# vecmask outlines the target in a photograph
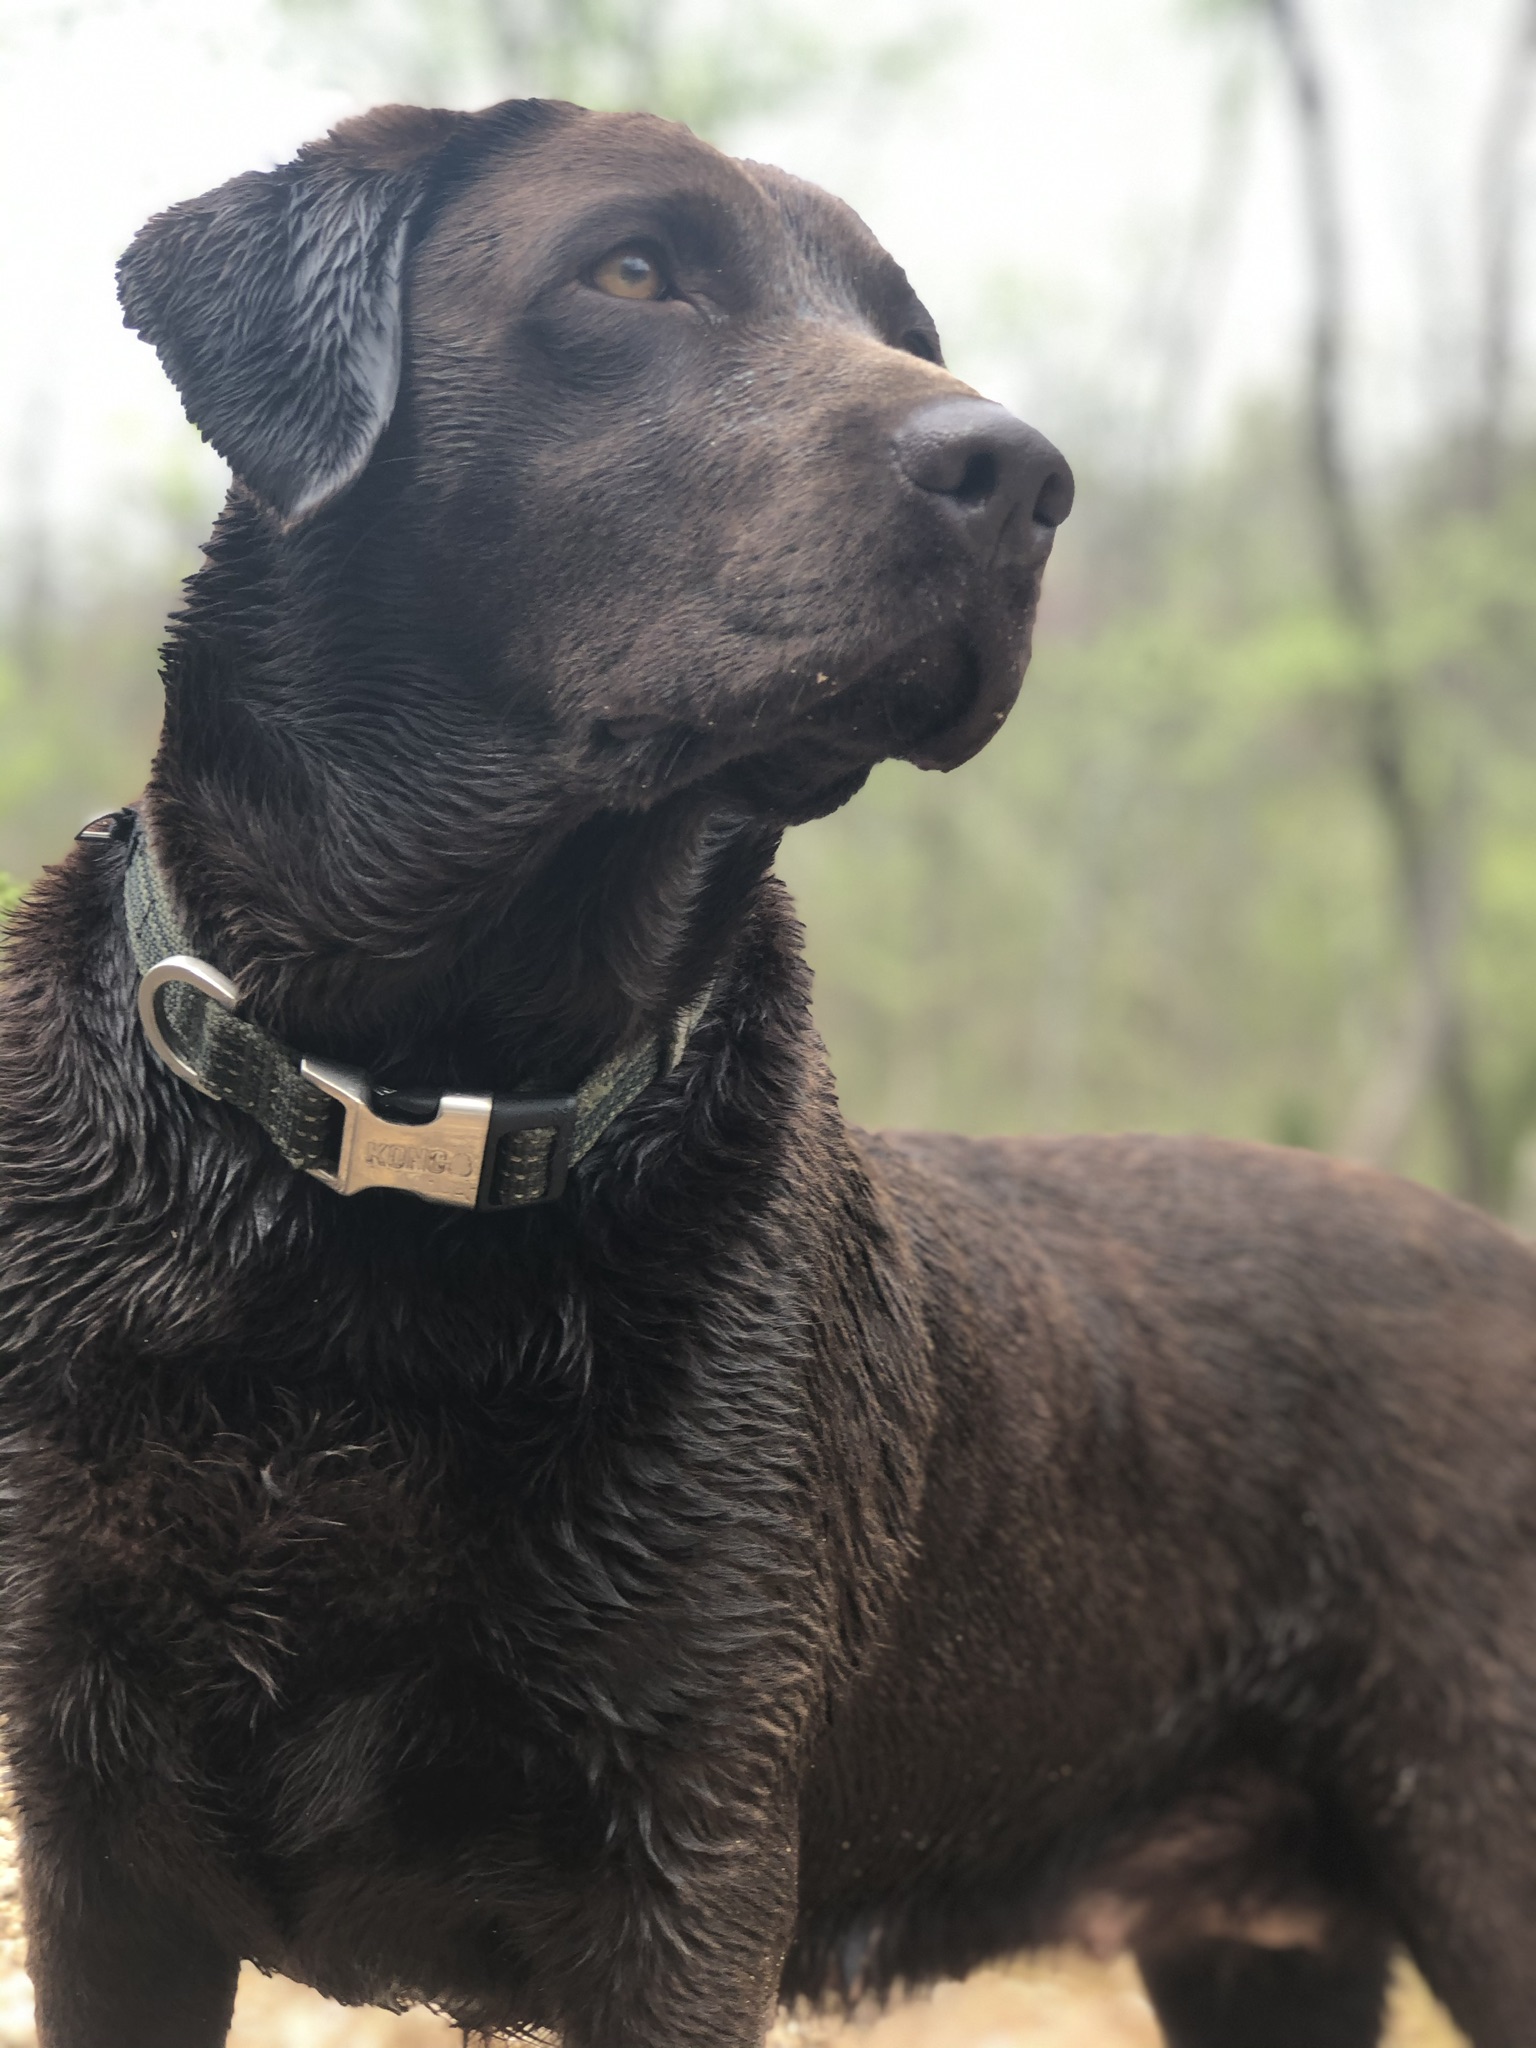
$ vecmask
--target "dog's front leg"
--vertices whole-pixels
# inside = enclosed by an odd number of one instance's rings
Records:
[[[771,1841],[734,1844],[689,1871],[607,1903],[586,1924],[581,1943],[602,1966],[588,1969],[567,1998],[560,2031],[565,2048],[759,2048],[775,2014],[783,1963],[794,1923],[798,1857],[788,1830]]]
[[[28,1967],[34,1985],[38,2048],[223,2048],[232,2016],[239,1962],[184,1912],[145,1897],[121,1879],[108,1863],[75,1882],[44,1884],[24,1847],[22,1863],[28,1934]]]

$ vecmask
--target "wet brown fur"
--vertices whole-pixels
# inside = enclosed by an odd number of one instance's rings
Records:
[[[885,754],[953,766],[996,730],[1023,670],[1041,556],[1014,533],[981,554],[890,455],[914,410],[962,393],[907,282],[846,208],[652,121],[518,103],[477,117],[390,110],[151,225],[124,264],[124,296],[238,478],[166,653],[167,723],[146,806],[199,948],[240,982],[250,1012],[306,1050],[431,1086],[564,1087],[714,981],[712,1005],[681,1066],[620,1120],[550,1208],[467,1218],[388,1194],[343,1200],[287,1169],[252,1125],[164,1073],[134,1023],[118,848],[77,848],[15,916],[0,1021],[0,1343],[4,1350],[5,1684],[43,2048],[216,2048],[242,1956],[356,2002],[433,2001],[470,2028],[556,2027],[573,2048],[751,2048],[781,1993],[851,1993],[1064,1937],[1134,1947],[1175,2048],[1370,2048],[1392,1947],[1407,1947],[1478,2048],[1518,2048],[1536,2008],[1535,1260],[1493,1222],[1407,1184],[1297,1152],[1154,1138],[969,1142],[847,1129],[810,1022],[797,926],[769,867],[784,825],[841,803]],[[403,248],[404,370],[381,420],[351,369]],[[590,264],[636,238],[663,249],[680,295],[637,309],[593,290]]]

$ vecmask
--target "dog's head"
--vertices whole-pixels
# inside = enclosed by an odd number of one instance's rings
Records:
[[[1041,570],[1071,498],[1071,473],[1048,442],[945,370],[935,327],[900,269],[845,205],[780,172],[730,159],[669,123],[518,101],[477,116],[391,107],[350,123],[273,173],[250,174],[150,221],[121,263],[127,321],[155,344],[195,423],[232,465],[238,492],[297,561],[319,549],[330,575],[362,577],[382,547],[411,601],[391,606],[392,630],[430,637],[435,666],[521,742],[533,737],[568,791],[594,808],[640,811],[685,786],[704,785],[769,818],[808,816],[841,800],[887,755],[947,769],[975,753],[1007,716],[1025,666]]]

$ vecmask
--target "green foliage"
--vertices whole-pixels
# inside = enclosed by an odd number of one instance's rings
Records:
[[[108,540],[73,534],[64,539],[17,508],[7,557],[29,564],[29,575],[15,582],[0,616],[0,868],[25,877],[58,855],[81,820],[126,801],[144,785],[159,719],[158,649],[183,576],[191,570],[216,508],[206,477],[179,452],[166,458],[163,472],[130,507],[135,554],[125,560]]]
[[[1182,10],[1188,19],[1201,27],[1252,20],[1262,15],[1269,0],[1183,0]]]
[[[933,68],[957,39],[958,21],[928,14],[873,44],[851,45],[828,31],[824,16],[781,0],[401,0],[390,10],[373,0],[279,0],[283,10],[304,34],[325,40],[329,61],[347,75],[357,72],[361,50],[371,76],[355,81],[367,92],[403,93],[428,100],[534,93],[601,108],[646,108],[718,139],[744,118],[771,112],[831,87],[901,87]]]
[[[144,571],[94,593],[78,610],[55,609],[26,648],[26,664],[18,660],[15,644],[0,643],[0,861],[16,874],[30,874],[45,860],[57,858],[69,835],[85,818],[130,798],[144,783],[159,715],[156,649],[175,590],[174,578]]]

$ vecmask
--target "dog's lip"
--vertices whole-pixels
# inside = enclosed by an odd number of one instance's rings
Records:
[[[1025,658],[987,662],[973,645],[964,642],[960,653],[970,682],[959,716],[952,716],[903,752],[902,757],[920,769],[947,773],[969,761],[987,745],[1004,724],[1020,693],[1026,664]]]
[[[774,717],[759,704],[757,715],[702,720],[679,716],[676,707],[616,711],[597,720],[593,734],[601,748],[632,749],[647,794],[654,799],[734,764],[770,759],[811,746],[823,747],[828,775],[839,778],[883,758],[904,759],[923,770],[949,771],[970,759],[996,735],[1018,696],[1027,655],[1011,647],[989,652],[966,632],[927,642],[929,664],[938,654],[942,694],[925,724],[914,718],[910,696],[903,709],[902,686],[915,681],[923,668],[918,648],[893,648],[852,668],[833,659],[811,670],[800,664],[776,689],[793,680],[799,701],[787,718],[781,703]],[[807,694],[806,674],[813,672],[822,689]],[[915,663],[910,674],[904,673],[909,654]]]

